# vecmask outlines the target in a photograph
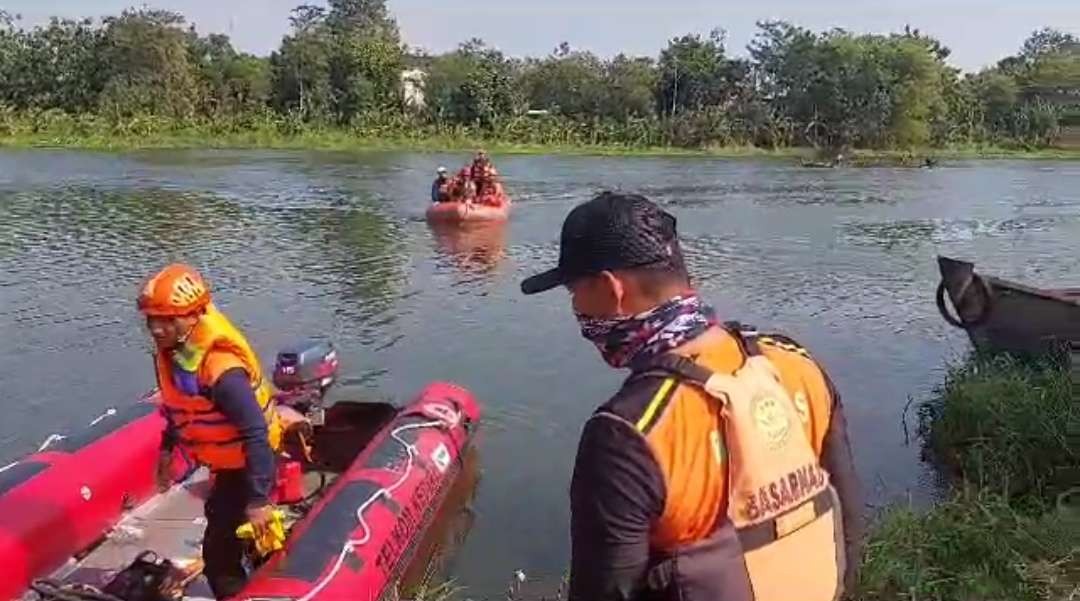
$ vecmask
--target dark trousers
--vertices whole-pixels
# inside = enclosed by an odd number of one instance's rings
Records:
[[[207,521],[203,542],[204,573],[216,598],[220,600],[237,594],[246,583],[247,575],[244,565],[245,544],[235,535],[236,529],[247,521],[246,514],[250,491],[245,470],[216,471],[213,486],[205,504],[205,514]]]

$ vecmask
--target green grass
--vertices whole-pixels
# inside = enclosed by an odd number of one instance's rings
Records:
[[[557,154],[607,156],[706,156],[731,158],[748,157],[793,158],[810,151],[793,148],[772,150],[749,147],[723,147],[703,149],[692,149],[673,147],[636,147],[612,145],[539,144],[510,142],[473,137],[427,136],[416,138],[398,135],[379,137],[366,137],[343,130],[314,131],[291,135],[260,131],[212,134],[196,130],[186,131],[157,132],[146,135],[92,133],[84,135],[44,132],[0,136],[0,147],[17,148],[62,148],[113,151],[153,149],[280,149],[307,150],[368,151],[391,150],[424,152],[471,151],[482,147],[492,154],[515,155]]]
[[[974,489],[967,489],[925,513],[906,507],[893,507],[879,520],[866,549],[858,593],[853,597],[862,601],[1031,601],[1080,599],[1080,519],[1065,512],[1037,507],[1021,508],[1014,502]]]
[[[1013,496],[1024,494],[1043,496],[1056,492],[1068,484],[1080,484],[1080,394],[1073,393],[1073,386],[1067,373],[1055,367],[1033,364],[1006,356],[977,358],[952,369],[933,400],[923,405],[920,411],[920,432],[934,457],[963,480],[1002,495]]]
[[[953,368],[933,399],[921,408],[920,431],[931,455],[956,479],[954,495],[925,512],[902,506],[889,509],[877,519],[870,535],[856,599],[872,601],[1024,601],[1060,601],[1080,599],[1080,510],[1060,503],[1066,491],[1080,484],[1080,400],[1064,370],[1005,357],[980,357]]]
[[[132,118],[121,123],[112,123],[93,115],[70,116],[54,110],[26,115],[0,111],[0,147],[19,148],[64,148],[115,151],[150,149],[298,149],[355,151],[379,150],[436,151],[467,151],[482,147],[499,154],[557,154],[619,156],[695,156],[733,158],[754,157],[790,160],[813,157],[814,149],[802,148],[767,149],[748,146],[725,146],[700,148],[570,143],[525,143],[490,138],[462,128],[409,127],[403,124],[360,126],[352,129],[323,127],[288,122],[273,116],[254,116],[248,119],[186,125],[155,117]],[[944,149],[896,150],[858,150],[851,157],[855,164],[899,164],[909,157],[933,156],[945,160],[984,158],[1049,159],[1080,159],[1080,150],[1040,149],[1016,149],[971,145]]]

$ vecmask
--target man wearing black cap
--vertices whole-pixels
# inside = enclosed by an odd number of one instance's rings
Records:
[[[607,364],[632,371],[622,388],[595,412],[583,429],[571,487],[572,533],[570,601],[650,599],[693,601],[833,601],[854,581],[860,532],[857,484],[840,399],[827,375],[802,347],[785,337],[760,335],[734,323],[722,324],[691,286],[676,231],[676,219],[642,196],[606,192],[572,210],[563,226],[558,267],[523,281],[523,293],[533,294],[561,286],[568,287],[583,337],[595,344]]]

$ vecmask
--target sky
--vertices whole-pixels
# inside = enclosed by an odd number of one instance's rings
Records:
[[[388,0],[407,44],[436,52],[453,49],[460,42],[476,36],[514,56],[543,56],[564,40],[574,47],[607,56],[623,53],[655,56],[670,38],[688,33],[706,33],[717,26],[727,30],[729,54],[743,55],[759,20],[782,19],[816,30],[839,27],[853,31],[884,33],[901,30],[907,23],[941,40],[954,51],[950,63],[972,72],[1016,52],[1029,33],[1046,25],[1080,35],[1080,0],[894,0],[890,2],[867,0],[758,0],[739,2],[720,0],[474,0]],[[288,28],[288,12],[298,4],[316,3],[320,0],[144,0],[148,6],[181,12],[204,33],[228,33],[239,50],[265,55],[276,48]],[[23,16],[23,26],[46,22],[50,16],[76,17],[115,14],[141,0],[0,0],[0,7]]]

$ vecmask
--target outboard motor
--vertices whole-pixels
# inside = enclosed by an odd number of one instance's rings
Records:
[[[325,425],[326,420],[323,402],[327,391],[336,379],[339,364],[336,351],[330,342],[306,341],[281,351],[277,354],[273,376],[273,382],[278,391],[275,396],[279,417],[284,428],[282,456],[277,465],[276,481],[271,494],[272,502],[281,505],[297,504],[305,500],[302,459],[311,464],[313,460],[315,431]],[[324,476],[320,489],[326,486]]]
[[[324,424],[325,414],[323,404],[327,390],[336,380],[339,363],[336,350],[329,341],[307,341],[281,351],[277,354],[273,376],[273,382],[278,391],[275,398],[279,405],[292,407],[308,418],[313,426],[320,426]]]

